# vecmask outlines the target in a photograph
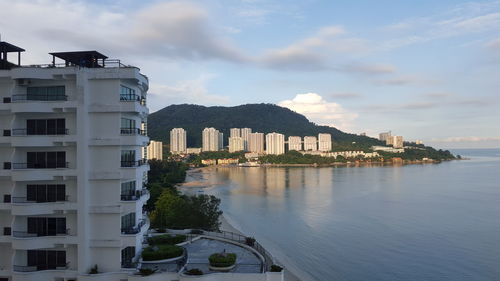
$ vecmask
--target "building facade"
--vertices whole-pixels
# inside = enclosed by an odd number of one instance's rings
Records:
[[[0,171],[0,195],[4,199],[0,211],[0,277],[15,281],[76,280],[83,280],[93,266],[97,264],[100,272],[126,272],[137,258],[149,223],[142,210],[150,195],[145,190],[149,165],[140,155],[149,140],[141,126],[146,123],[148,109],[145,104],[149,81],[137,68],[111,62],[107,57],[95,51],[81,52],[50,53],[54,59],[63,59],[63,65],[56,64],[24,67],[7,62],[4,56],[0,59],[0,126],[4,133],[0,140],[0,159],[4,168]],[[10,52],[23,52],[22,48],[0,41],[0,49]]]
[[[205,128],[202,133],[202,151],[218,151],[222,149],[223,147],[223,134],[216,129],[214,128]]]
[[[392,144],[394,148],[403,148],[404,145],[404,141],[402,136],[393,136],[392,139],[393,139]]]
[[[159,160],[163,160],[163,143],[159,141],[153,141],[152,139],[147,147],[146,159],[150,160],[154,159]]]
[[[182,154],[186,153],[187,149],[187,138],[186,131],[182,128],[173,128],[170,132],[170,152],[173,154]]]
[[[244,142],[244,149],[245,151],[249,151],[249,147],[250,135],[252,133],[252,129],[250,128],[242,128],[241,131],[241,137],[243,138]]]
[[[323,152],[327,152],[332,150],[332,139],[331,134],[324,133],[320,133],[318,136],[318,150]]]
[[[264,153],[265,149],[264,142],[264,135],[265,134],[256,132],[254,133],[250,133],[249,135],[248,146],[247,151],[260,154]]]
[[[285,152],[285,137],[284,135],[279,133],[273,132],[274,133],[270,133],[266,134],[266,154],[278,155],[286,153]]]
[[[288,139],[288,150],[291,151],[291,150],[300,151],[302,150],[302,138],[299,136],[289,136]]]
[[[305,136],[304,139],[304,151],[316,151],[318,150],[317,139],[315,136]]]
[[[230,137],[229,140],[229,152],[233,152],[244,151],[244,141],[242,137]]]
[[[392,136],[391,131],[387,131],[389,132],[384,132],[379,134],[379,140],[385,142]]]
[[[239,128],[231,128],[230,131],[230,137],[241,137],[241,129]]]

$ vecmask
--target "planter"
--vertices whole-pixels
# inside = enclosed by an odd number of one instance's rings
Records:
[[[209,264],[209,269],[213,271],[226,272],[232,270],[236,265],[236,263],[232,265],[227,267],[218,267],[210,265]]]
[[[209,258],[209,269],[215,271],[220,271],[224,272],[229,271],[235,267],[236,265],[237,257],[235,253],[214,253],[216,254],[212,254]]]

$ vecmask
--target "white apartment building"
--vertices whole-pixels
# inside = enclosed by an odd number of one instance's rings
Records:
[[[304,139],[304,151],[316,151],[318,150],[317,139],[315,136],[305,136]]]
[[[241,137],[241,129],[239,128],[231,128],[230,131],[230,137]]]
[[[205,128],[202,133],[202,151],[218,151],[222,149],[223,147],[223,134],[214,128]]]
[[[384,132],[379,134],[379,140],[382,141],[386,142],[391,136],[392,136],[391,131],[387,131],[389,132]]]
[[[327,152],[332,150],[332,139],[331,134],[324,133],[320,133],[318,136],[318,150],[323,152]]]
[[[173,128],[170,132],[170,152],[173,154],[182,154],[186,153],[187,149],[187,140],[186,131],[182,128]]]
[[[242,128],[241,131],[241,137],[243,138],[244,142],[244,149],[245,151],[249,151],[249,142],[250,134],[252,133],[252,129],[250,128]]]
[[[264,143],[264,135],[265,134],[256,132],[254,133],[249,133],[248,149],[247,149],[249,152],[261,154],[262,152],[263,154],[265,150]]]
[[[284,135],[279,133],[273,132],[274,133],[270,133],[266,134],[266,154],[280,155],[285,153],[285,137]]]
[[[229,152],[233,152],[244,151],[244,142],[243,138],[239,137],[230,137],[229,140]]]
[[[288,139],[288,150],[291,151],[291,150],[300,151],[302,150],[302,138],[299,136],[289,136]]]
[[[0,57],[0,129],[4,133],[0,137],[0,196],[4,199],[0,205],[0,279],[18,281],[90,280],[88,273],[93,265],[98,265],[99,271],[108,274],[106,280],[119,281],[128,271],[140,250],[144,236],[150,224],[142,211],[144,205],[149,198],[144,186],[149,168],[147,161],[140,159],[142,150],[150,141],[140,126],[147,121],[148,109],[145,104],[148,80],[137,67],[126,66],[95,51],[52,53],[51,65],[20,66],[20,53],[23,49],[1,41],[0,48],[3,53]],[[18,64],[7,62],[6,53],[19,53]],[[56,64],[56,58],[62,60],[63,64]]]
[[[147,151],[146,158],[149,160],[155,159],[160,160],[164,159],[163,158],[163,143],[159,141],[154,141],[152,139],[147,147]]]
[[[389,136],[386,140],[386,145],[391,145],[395,148],[403,148],[403,137],[401,136]]]

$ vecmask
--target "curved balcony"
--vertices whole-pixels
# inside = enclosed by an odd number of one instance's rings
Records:
[[[77,210],[77,202],[69,202],[69,196],[66,196],[65,200],[61,200],[49,202],[38,202],[29,200],[25,197],[12,197],[12,205],[11,209],[12,215],[18,215],[25,216],[29,215],[48,214],[52,214],[58,211],[62,211]]]
[[[121,128],[120,131],[121,136],[120,141],[121,145],[134,146],[146,146],[149,142],[149,138],[146,133],[146,131],[138,128]]]
[[[124,112],[134,112],[146,116],[149,112],[148,108],[146,106],[146,101],[145,97],[142,97],[135,94],[121,94],[120,97],[121,107],[121,111]]]
[[[19,250],[29,250],[34,249],[53,248],[57,244],[77,244],[77,237],[74,235],[70,235],[70,229],[66,229],[66,233],[62,233],[54,235],[41,235],[34,233],[29,233],[25,231],[12,231],[12,248]]]

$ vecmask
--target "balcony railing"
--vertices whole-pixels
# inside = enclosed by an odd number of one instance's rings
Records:
[[[142,228],[147,222],[145,219],[141,219],[137,226],[125,228],[122,228],[121,231],[122,234],[136,234],[140,232]]]
[[[134,193],[136,194],[122,194],[121,197],[121,201],[134,201],[138,200],[143,196],[147,194],[149,194],[148,193],[147,189],[141,189],[143,190],[138,190]]]
[[[145,97],[140,96],[135,94],[120,94],[120,101],[129,102],[138,102],[142,105],[144,106],[146,105],[146,101]]]
[[[121,167],[137,167],[148,164],[147,163],[147,159],[140,159],[142,160],[130,161],[121,161]]]
[[[68,269],[68,267],[69,261],[68,263],[60,264],[43,264],[31,266],[29,266],[13,265],[13,271],[18,272],[34,272],[46,270],[64,270]]]
[[[139,128],[121,128],[120,131],[121,135],[141,135],[145,136],[146,135],[146,131]]]
[[[15,136],[39,135],[49,135],[47,136],[54,135],[68,135],[69,131],[68,129],[64,128],[53,128],[55,129],[50,129],[43,131],[38,131],[34,129],[12,129],[12,135]]]
[[[12,163],[12,169],[16,170],[27,169],[44,169],[65,168],[69,168],[69,162],[57,162],[55,163]]]
[[[39,94],[35,95],[31,95],[17,94],[12,96],[12,102],[21,101],[67,101],[68,96],[64,95],[41,95]]]
[[[65,197],[63,200],[59,199],[54,200],[56,201],[52,201],[46,200],[47,201],[35,200],[28,200],[27,197],[12,197],[12,203],[24,203],[28,204],[39,203],[47,203],[64,202],[68,202],[69,200],[69,195],[65,195]]]
[[[25,238],[44,237],[64,236],[70,235],[69,234],[70,229],[66,229],[64,232],[56,233],[30,233],[26,231],[12,231],[12,236],[18,238]]]

